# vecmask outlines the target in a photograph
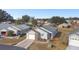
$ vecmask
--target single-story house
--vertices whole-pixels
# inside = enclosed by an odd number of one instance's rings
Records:
[[[69,33],[69,39],[68,48],[73,49],[78,48],[79,48],[79,29],[78,29],[73,32]],[[75,47],[76,48],[74,48],[74,47]]]
[[[26,29],[27,31],[30,27],[26,25],[22,24],[23,25],[16,25],[18,26],[7,23],[0,23],[0,35],[3,36],[7,36],[9,31],[13,31],[14,36],[15,35],[17,35],[21,34],[26,33]]]
[[[21,34],[26,34],[27,31],[30,30],[30,26],[29,26],[25,24],[21,24],[16,26],[20,31]]]
[[[26,35],[27,40],[28,39],[31,39],[36,40],[34,39],[41,40],[39,39],[44,40],[49,40],[47,39],[52,40],[53,38],[57,33],[57,29],[55,27],[47,26],[43,26],[41,27],[37,27],[32,30],[28,31]]]

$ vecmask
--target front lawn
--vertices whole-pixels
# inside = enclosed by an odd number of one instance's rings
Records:
[[[0,39],[0,44],[7,45],[14,45],[18,43],[26,38],[24,35],[23,37],[19,37],[19,39],[8,39],[10,38],[6,39]]]

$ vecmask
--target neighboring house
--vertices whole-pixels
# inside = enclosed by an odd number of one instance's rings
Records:
[[[79,20],[75,19],[70,20],[72,19],[68,20],[65,21],[68,23],[79,23]]]
[[[25,24],[21,24],[16,26],[19,30],[20,29],[21,34],[26,34],[27,31],[30,30],[30,26],[28,26]]]
[[[68,23],[71,23],[73,21],[71,20],[66,19],[67,24]]]
[[[12,31],[10,30],[14,31],[15,34],[16,30],[15,28],[15,31],[13,27],[12,29],[12,25],[10,25],[7,23],[1,23],[0,26],[0,35],[3,36],[7,36],[9,31]]]
[[[44,24],[44,20],[40,20],[42,19],[38,20],[37,19],[37,24],[38,26],[42,26]]]
[[[79,20],[72,20],[72,23],[78,23],[79,25]]]
[[[79,48],[79,29],[75,30],[75,31],[70,33],[69,36],[69,43],[67,49],[72,50],[78,50]]]
[[[71,26],[72,25],[68,23],[64,23],[59,25],[58,24],[58,28],[70,28]]]
[[[24,25],[18,25],[16,26],[11,24],[5,23],[0,23],[0,35],[3,36],[8,36],[8,32],[11,31],[13,31],[14,36],[15,35],[19,35],[21,32],[21,34],[25,32],[26,34],[25,30],[27,30],[31,27]]]
[[[57,29],[53,27],[49,26],[44,26],[40,27],[33,28],[35,29],[33,30],[28,31],[27,36],[26,34],[27,39],[33,39],[36,40],[34,39],[41,40],[52,40],[55,35],[56,35],[57,31]]]

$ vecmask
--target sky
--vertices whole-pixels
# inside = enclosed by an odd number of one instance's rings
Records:
[[[12,16],[15,18],[13,19],[20,18],[22,17],[20,16],[27,15],[28,15],[32,17],[39,18],[49,18],[53,16],[57,16],[66,17],[79,17],[79,9],[3,9]]]

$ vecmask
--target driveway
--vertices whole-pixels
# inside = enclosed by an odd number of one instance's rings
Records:
[[[28,39],[24,39],[24,40],[15,45],[15,46],[27,49],[34,41],[35,40]]]

